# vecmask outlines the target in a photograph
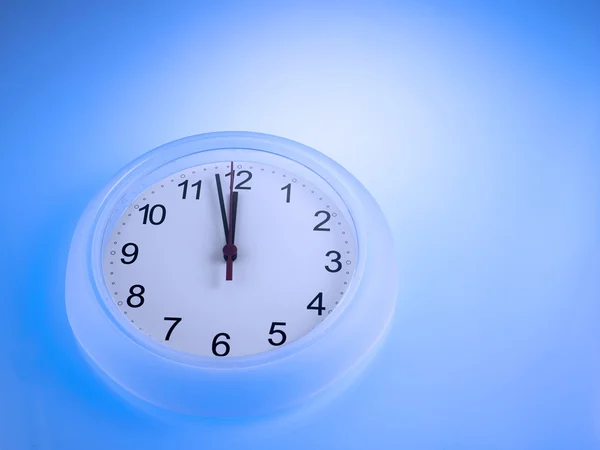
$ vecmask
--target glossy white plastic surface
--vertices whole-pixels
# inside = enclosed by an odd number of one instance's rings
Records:
[[[243,132],[223,132],[193,136],[164,145],[142,156],[125,167],[89,205],[79,221],[70,249],[66,283],[66,303],[69,320],[76,338],[97,369],[129,393],[157,406],[180,412],[216,417],[236,417],[267,413],[300,404],[333,384],[372,355],[390,323],[396,301],[397,279],[392,237],[382,212],[372,197],[354,177],[335,162],[318,152],[299,143],[268,135]],[[262,162],[268,163],[276,154],[305,166],[305,175],[322,190],[342,199],[349,218],[354,221],[358,242],[358,255],[355,276],[342,304],[326,319],[305,336],[289,344],[264,353],[248,356],[221,358],[193,355],[167,347],[135,329],[116,309],[102,281],[102,250],[113,223],[129,202],[154,180],[185,167],[216,161],[239,159],[250,152],[260,152]]]

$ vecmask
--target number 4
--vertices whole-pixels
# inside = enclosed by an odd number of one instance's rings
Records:
[[[316,310],[318,311],[318,315],[321,316],[322,314],[322,310],[323,312],[326,308],[322,306],[323,294],[322,292],[319,292],[315,298],[308,304],[307,309],[312,310]],[[317,302],[317,306],[314,306],[315,302]]]

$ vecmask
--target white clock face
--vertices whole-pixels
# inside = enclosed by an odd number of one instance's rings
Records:
[[[191,167],[171,175],[147,187],[121,214],[108,237],[103,256],[104,280],[112,298],[120,311],[134,326],[154,339],[177,350],[205,356],[226,357],[257,354],[288,344],[306,334],[327,317],[343,300],[352,280],[357,260],[356,232],[341,199],[332,191],[327,195],[300,176],[307,169],[299,165],[295,171],[257,162],[235,162],[233,183],[231,183],[231,162],[219,162]]]

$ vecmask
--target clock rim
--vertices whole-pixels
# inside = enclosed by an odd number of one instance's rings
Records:
[[[98,211],[87,250],[89,263],[89,273],[96,298],[109,318],[127,337],[146,349],[163,357],[174,361],[208,369],[247,368],[269,363],[284,358],[308,346],[313,345],[325,336],[329,328],[335,326],[355,297],[356,291],[365,270],[361,255],[367,250],[361,247],[361,243],[367,242],[361,237],[362,227],[354,218],[355,214],[344,197],[328,179],[311,167],[290,156],[288,147],[283,151],[279,147],[281,138],[276,138],[276,143],[270,137],[268,142],[261,142],[257,145],[255,139],[256,132],[249,136],[244,132],[244,141],[250,136],[253,142],[247,141],[245,145],[237,140],[239,133],[232,134],[210,133],[210,135],[198,135],[180,139],[159,147],[155,150],[148,153],[142,164],[136,164],[135,169],[112,185],[110,194],[103,199]],[[255,354],[222,358],[214,356],[199,355],[179,350],[159,342],[133,326],[130,322],[114,304],[104,280],[102,265],[103,251],[107,233],[110,234],[109,225],[115,209],[131,186],[138,183],[161,168],[196,153],[221,151],[247,150],[271,154],[288,159],[315,174],[339,199],[342,205],[338,204],[337,199],[331,198],[341,208],[346,220],[355,232],[357,253],[354,273],[348,289],[339,305],[324,319],[304,335],[286,345]],[[197,137],[208,145],[189,151],[183,148],[184,152],[169,160],[161,159],[162,153],[171,153],[173,148],[199,142]],[[235,146],[213,142],[212,136],[227,139],[236,138]],[[258,160],[257,163],[273,164]]]
[[[337,163],[314,149],[290,140],[260,133],[240,132],[218,132],[187,137],[164,145],[132,161],[99,193],[82,214],[74,234],[68,258],[65,288],[66,312],[75,338],[95,368],[127,392],[156,406],[183,413],[217,417],[241,417],[268,413],[297,405],[321,392],[340,385],[338,381],[355,372],[374,356],[391,324],[396,304],[398,277],[392,236],[383,213],[371,195],[356,178]],[[271,351],[243,357],[213,358],[215,364],[205,365],[191,361],[166,357],[131,339],[116,325],[102,308],[90,274],[92,241],[102,206],[117,184],[150,159],[171,160],[173,148],[191,141],[211,145],[221,141],[227,149],[236,146],[251,147],[250,142],[263,146],[276,146],[285,149],[283,156],[302,155],[291,158],[305,165],[333,187],[349,210],[357,233],[358,263],[353,291],[334,321],[325,320],[303,337],[281,348],[290,347],[294,351],[281,352]],[[208,358],[173,350],[178,353],[195,359]],[[253,364],[235,362],[243,359],[253,359]],[[315,340],[318,330],[324,330]],[[307,345],[293,344],[308,341]]]

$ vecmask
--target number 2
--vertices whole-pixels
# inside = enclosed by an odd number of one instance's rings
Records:
[[[330,220],[331,216],[329,212],[324,210],[320,210],[315,213],[315,217],[319,217],[321,214],[325,214],[325,219],[316,225],[313,229],[315,231],[330,231],[330,228],[322,228],[321,226],[325,224]]]
[[[249,190],[252,188],[249,186],[244,186],[246,183],[250,181],[252,177],[252,173],[250,171],[244,170],[235,173],[236,176],[241,176],[241,175],[246,173],[247,177],[246,179],[239,182],[235,187],[235,189],[240,190]],[[224,175],[226,176],[231,176],[231,172],[228,173]]]

